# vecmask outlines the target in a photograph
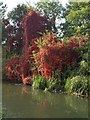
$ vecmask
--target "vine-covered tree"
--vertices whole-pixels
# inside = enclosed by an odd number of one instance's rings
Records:
[[[41,36],[41,33],[44,33],[47,26],[47,20],[45,16],[41,16],[38,11],[35,11],[31,10],[31,12],[30,10],[28,14],[24,19],[23,25],[24,27],[24,50],[27,51],[27,48],[32,45],[32,42],[34,38],[37,38]]]

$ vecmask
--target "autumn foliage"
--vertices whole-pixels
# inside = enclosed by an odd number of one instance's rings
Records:
[[[24,46],[25,52],[29,46],[32,45],[32,44],[33,41],[31,41],[35,38],[40,37],[40,33],[41,33],[45,32],[47,20],[44,16],[40,16],[40,14],[38,12],[34,11],[30,11],[26,17],[25,16],[23,24],[24,28]]]
[[[26,83],[30,83],[30,81],[35,75],[39,75],[43,76],[48,79],[53,77],[53,78],[57,77],[55,75],[55,71],[58,70],[62,73],[64,74],[64,70],[78,62],[79,56],[78,52],[81,48],[81,47],[87,43],[87,39],[83,37],[84,38],[74,36],[70,38],[66,41],[62,41],[57,38],[57,35],[52,33],[40,34],[40,32],[44,33],[46,28],[45,24],[47,20],[43,17],[39,15],[40,14],[34,11],[30,11],[26,17],[24,19],[24,24],[23,22],[24,30],[24,44],[22,54],[21,56],[15,56],[10,59],[7,63],[6,65],[6,69],[8,74],[8,78],[11,80],[15,79],[25,82],[24,80],[29,80],[28,82],[26,81]],[[7,21],[5,24],[9,24]]]
[[[22,61],[20,57],[19,56],[15,56],[11,58],[10,58],[7,63],[6,66],[6,68],[8,75],[9,80],[12,80],[10,81],[15,80],[21,80],[21,65]]]

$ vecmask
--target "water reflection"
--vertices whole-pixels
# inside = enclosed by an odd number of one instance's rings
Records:
[[[78,118],[76,117],[84,118],[88,117],[88,100],[84,98],[78,98],[75,96],[71,96],[59,94],[55,93],[55,94],[48,92],[45,93],[45,92],[38,90],[34,90],[29,86],[22,85],[8,84],[3,84],[3,108],[4,106],[7,110],[6,115],[3,117],[18,118],[66,118]]]

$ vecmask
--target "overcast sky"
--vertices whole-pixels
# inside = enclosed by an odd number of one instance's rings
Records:
[[[17,6],[15,5],[22,3],[20,4],[25,3],[26,5],[27,2],[32,3],[32,4],[40,1],[41,0],[0,0],[3,1],[4,4],[7,4],[7,8],[8,6],[7,11],[11,11],[12,9],[13,8]],[[65,4],[65,3],[69,2],[67,1],[69,0],[59,0],[64,6]]]

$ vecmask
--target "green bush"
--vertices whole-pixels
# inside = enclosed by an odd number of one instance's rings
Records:
[[[50,91],[57,90],[57,91],[61,89],[61,82],[58,80],[54,78],[50,78],[49,80],[46,79],[42,76],[36,76],[33,78],[33,82],[32,87],[35,89],[42,89],[46,91]]]
[[[66,80],[65,88],[68,94],[69,93],[77,93],[79,95],[84,95],[88,96],[88,94],[90,90],[90,86],[89,82],[90,80],[88,76],[75,76],[77,77],[69,78]]]
[[[34,76],[33,81],[32,87],[38,89],[43,89],[44,90],[46,86],[46,79],[42,76]]]
[[[89,75],[90,73],[90,69],[88,65],[88,62],[87,62],[84,60],[80,62],[80,65],[78,73],[80,75]]]
[[[47,89],[46,87],[45,91],[50,90],[48,91],[56,90],[57,91],[61,89],[61,81],[54,78],[49,78],[51,79],[47,80]]]

